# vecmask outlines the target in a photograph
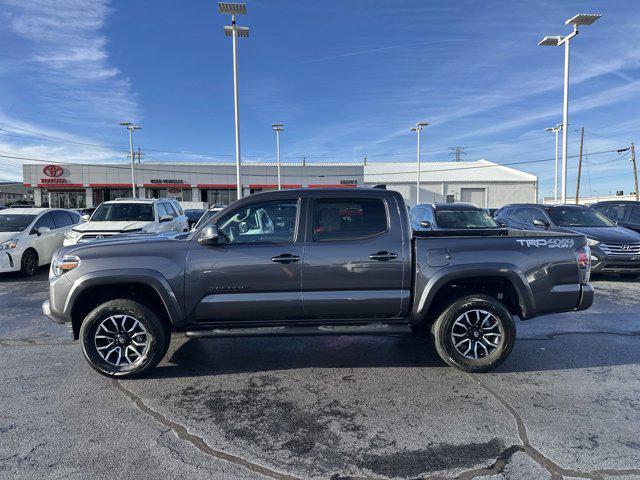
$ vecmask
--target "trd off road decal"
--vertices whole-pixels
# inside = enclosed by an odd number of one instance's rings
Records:
[[[574,239],[568,238],[555,238],[551,239],[519,239],[515,240],[522,246],[530,247],[534,247],[541,248],[539,247],[556,248],[574,248]]]

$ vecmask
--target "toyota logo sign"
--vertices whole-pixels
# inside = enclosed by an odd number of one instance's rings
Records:
[[[61,166],[55,165],[48,165],[43,168],[43,174],[49,177],[51,177],[55,178],[60,177],[63,173],[63,169]]]

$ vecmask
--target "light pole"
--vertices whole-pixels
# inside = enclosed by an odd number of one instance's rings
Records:
[[[276,133],[276,148],[277,170],[277,176],[278,190],[281,190],[281,174],[280,151],[280,142],[279,138],[280,134],[284,129],[283,124],[272,124],[272,128]]]
[[[552,127],[545,128],[545,131],[551,131],[555,133],[555,164],[554,187],[554,204],[558,204],[558,165],[558,148],[559,144],[558,139],[558,134],[562,129],[562,124],[558,124]]]
[[[428,126],[430,124],[426,122],[420,122],[416,124],[416,126],[409,129],[417,133],[417,159],[416,182],[417,191],[416,198],[416,205],[420,203],[420,194],[421,172],[421,161],[420,138],[420,133],[424,127]]]
[[[602,15],[598,14],[579,14],[565,21],[565,25],[573,25],[573,32],[566,36],[546,36],[539,42],[538,46],[557,46],[564,45],[565,49],[564,76],[563,126],[562,133],[562,177],[561,200],[562,205],[566,203],[567,171],[567,162],[568,106],[569,68],[570,40],[579,33],[579,26],[584,25],[591,25]]]
[[[240,170],[241,161],[240,144],[239,113],[238,88],[237,53],[237,38],[240,37],[248,38],[249,34],[249,27],[241,27],[236,25],[236,15],[241,14],[246,14],[246,5],[242,3],[218,2],[219,14],[231,14],[232,26],[224,26],[225,35],[232,38],[233,64],[234,96],[235,130],[236,166],[237,195],[238,199],[242,197],[242,190]]]
[[[130,122],[120,122],[120,126],[125,126],[129,133],[130,152],[131,160],[131,168],[132,188],[133,198],[137,198],[136,191],[135,178],[134,161],[133,138],[133,131],[143,128]]]

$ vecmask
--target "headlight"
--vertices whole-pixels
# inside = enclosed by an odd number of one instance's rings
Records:
[[[65,255],[65,256],[54,259],[51,265],[51,271],[53,275],[57,277],[68,271],[69,271],[79,266],[81,261],[79,257],[70,255]]]
[[[18,243],[18,239],[11,239],[0,244],[0,250],[7,250],[16,248],[16,247]]]
[[[595,246],[599,244],[601,242],[599,241],[591,238],[587,238],[588,245],[591,246]]]
[[[70,240],[75,240],[82,235],[78,232],[73,230],[69,230],[65,232],[65,239]]]

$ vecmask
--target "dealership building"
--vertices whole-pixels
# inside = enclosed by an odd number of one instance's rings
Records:
[[[421,167],[421,183],[420,200],[424,202],[442,202],[469,201],[483,207],[494,208],[513,202],[537,202],[537,176],[482,160],[473,162],[422,162]],[[82,208],[95,206],[105,201],[132,196],[132,173],[130,164],[32,164],[23,165],[24,185],[32,189],[35,206],[46,205],[67,208]],[[172,197],[182,202],[230,203],[237,198],[235,163],[143,163],[134,165],[136,193],[139,198],[159,198]],[[359,163],[287,163],[281,165],[281,184],[283,188],[350,188],[385,184],[387,188],[400,191],[411,206],[416,202],[416,163]],[[241,176],[243,196],[263,191],[276,189],[278,184],[277,168],[274,163],[247,162],[242,165]]]

